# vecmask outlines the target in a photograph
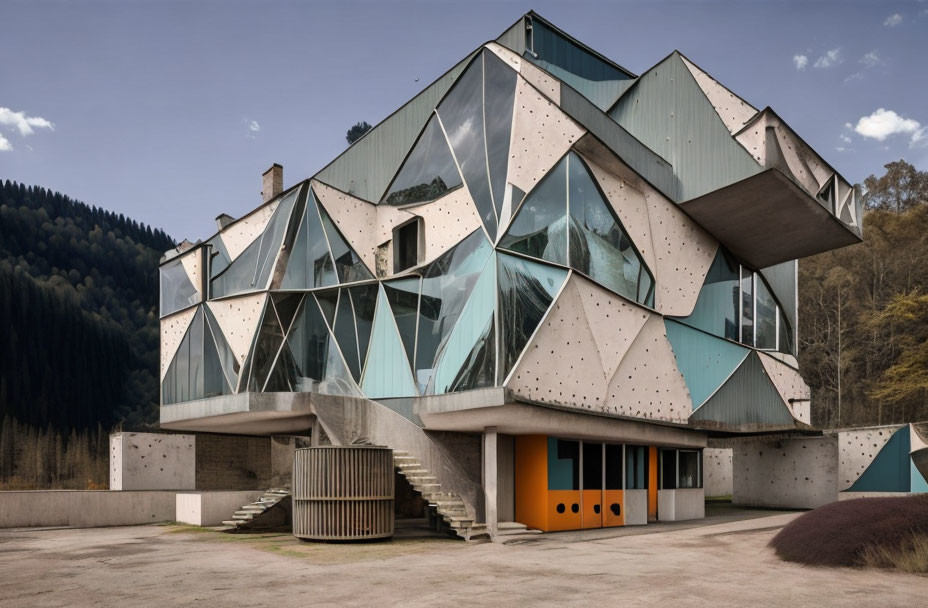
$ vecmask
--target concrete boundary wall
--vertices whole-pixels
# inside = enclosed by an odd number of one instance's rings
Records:
[[[104,491],[39,490],[35,491],[0,491],[0,528],[25,527],[100,527],[157,523],[175,520],[175,491]]]

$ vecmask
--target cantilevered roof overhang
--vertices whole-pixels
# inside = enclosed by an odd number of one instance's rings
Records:
[[[747,264],[756,268],[765,268],[776,264],[825,252],[861,242],[862,238],[827,209],[816,199],[810,196],[789,177],[777,168],[768,168],[754,175],[694,199],[681,203],[680,208]]]

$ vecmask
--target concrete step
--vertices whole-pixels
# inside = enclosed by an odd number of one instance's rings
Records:
[[[253,520],[253,514],[244,512],[236,512],[233,516],[233,520],[248,521]]]
[[[261,513],[267,510],[266,506],[260,505],[255,505],[246,505],[242,507],[241,511],[248,511],[257,513]]]
[[[417,461],[415,457],[407,455],[397,455],[394,452],[394,463],[405,463]]]
[[[437,483],[437,478],[433,476],[423,474],[423,475],[408,476],[406,477],[409,482],[414,485],[418,485],[430,483]]]
[[[223,525],[232,527],[237,528],[242,521],[238,520],[226,520],[221,522]]]
[[[394,463],[395,468],[398,468],[404,471],[406,470],[422,468],[421,463],[417,460],[411,459],[407,461],[397,462]]]
[[[421,468],[401,468],[401,473],[408,478],[413,477],[429,476],[431,474],[428,470]]]
[[[394,456],[408,456],[409,454],[407,451],[403,450],[394,449],[393,452]]]

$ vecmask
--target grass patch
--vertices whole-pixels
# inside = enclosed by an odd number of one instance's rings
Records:
[[[770,543],[779,557],[785,560],[810,565],[885,568],[924,574],[928,573],[928,494],[902,497],[866,498],[836,502],[803,514],[794,520],[772,539]]]

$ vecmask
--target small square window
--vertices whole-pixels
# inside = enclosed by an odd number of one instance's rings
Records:
[[[419,263],[420,221],[417,219],[395,229],[394,234],[394,272],[397,273],[415,266]]]

